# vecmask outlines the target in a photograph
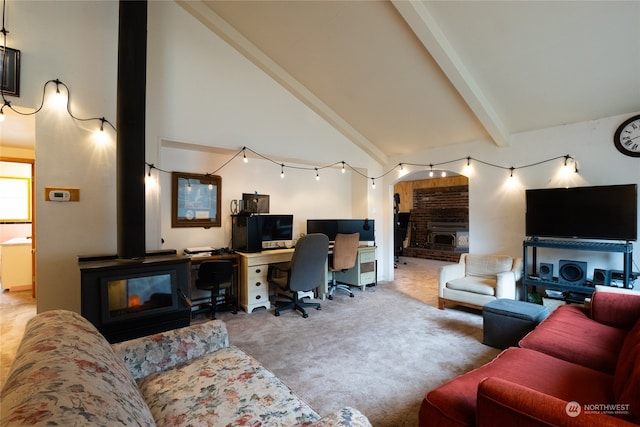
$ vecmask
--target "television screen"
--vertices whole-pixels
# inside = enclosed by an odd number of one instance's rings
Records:
[[[292,240],[293,232],[293,215],[274,215],[261,215],[257,217],[261,223],[262,237],[262,241],[271,241]]]
[[[360,233],[360,241],[375,241],[375,220],[371,219],[309,219],[307,222],[307,234],[320,233],[327,235],[330,241],[334,241],[337,233],[349,234],[357,232]]]
[[[526,236],[571,238],[637,241],[637,184],[620,185],[543,189],[532,189],[526,190]]]

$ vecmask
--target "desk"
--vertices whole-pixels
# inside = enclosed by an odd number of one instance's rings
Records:
[[[201,290],[196,287],[195,284],[197,277],[199,266],[202,262],[217,260],[228,260],[232,262],[234,270],[234,274],[230,297],[237,307],[238,297],[238,285],[239,281],[238,274],[238,254],[232,253],[224,253],[220,254],[203,256],[192,256],[190,260],[190,269],[191,273],[189,294],[188,296],[191,300],[194,307],[198,305],[209,303],[211,298],[211,294],[210,291]],[[230,301],[218,301],[219,304]]]
[[[252,253],[237,252],[239,259],[238,269],[240,302],[241,307],[250,314],[256,308],[263,307],[270,310],[269,289],[267,279],[268,265],[276,263],[287,262],[291,260],[294,250],[295,249],[275,249]],[[359,286],[364,290],[367,284],[376,282],[375,251],[375,246],[363,246],[359,248],[356,267],[346,272],[339,272],[337,277],[338,281]],[[318,286],[316,296],[320,299],[325,299],[328,292],[328,279],[327,268],[325,267],[323,275]]]

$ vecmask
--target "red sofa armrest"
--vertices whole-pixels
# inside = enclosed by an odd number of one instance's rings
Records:
[[[560,399],[503,379],[490,377],[482,380],[479,385],[477,396],[477,427],[509,426],[530,427],[547,427],[551,425],[560,427],[571,426],[599,427],[620,426],[638,426],[611,415],[586,413],[582,411],[582,407],[578,406],[581,411],[576,417],[568,416],[567,408],[570,403]]]
[[[640,317],[640,295],[602,291],[600,292],[596,291],[592,296],[591,303],[591,318],[597,322],[616,327],[630,330]]]

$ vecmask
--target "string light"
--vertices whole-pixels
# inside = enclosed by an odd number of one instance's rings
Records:
[[[316,174],[316,180],[319,181],[320,179],[318,169],[319,168],[315,168]]]
[[[375,179],[373,178],[371,178],[372,182],[372,189],[375,189],[376,188]]]
[[[283,178],[284,178],[285,175],[284,170],[284,164],[281,164],[281,172],[280,177]]]
[[[345,169],[345,163],[346,162],[342,161],[342,165],[341,172],[344,174],[346,170]]]
[[[433,177],[434,175],[433,169],[433,165],[431,164],[429,165],[430,167],[429,177]]]
[[[244,163],[248,163],[248,159],[246,155],[246,147],[243,147],[242,151],[243,155],[243,161]]]

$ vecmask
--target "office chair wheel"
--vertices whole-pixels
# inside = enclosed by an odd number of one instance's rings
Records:
[[[308,318],[309,317],[307,313],[303,313],[303,317],[302,315],[303,318]]]
[[[333,295],[328,295],[328,299],[331,300],[333,300]]]
[[[321,310],[321,306],[317,306],[319,307],[316,307],[316,310]]]
[[[234,313],[234,315],[238,313],[238,311],[237,310],[233,310],[232,313],[233,315]]]
[[[352,298],[355,296],[353,295],[355,294],[351,293],[348,295]]]
[[[278,310],[274,310],[276,311],[274,312],[275,316],[280,316],[280,312]]]

